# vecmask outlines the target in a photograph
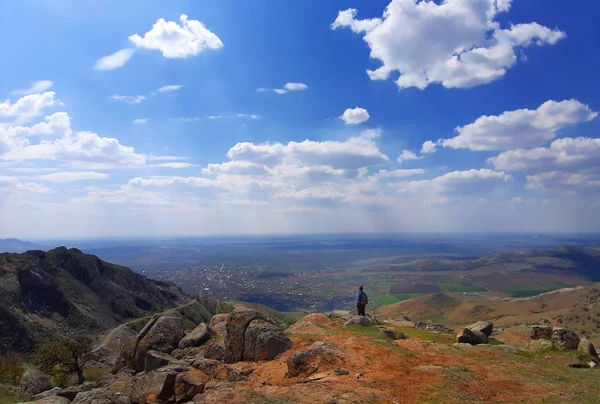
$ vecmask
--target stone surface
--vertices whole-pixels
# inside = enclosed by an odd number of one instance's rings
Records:
[[[58,396],[66,398],[70,401],[74,400],[74,399],[78,393],[91,390],[96,387],[97,387],[95,383],[91,382],[87,382],[79,385],[72,386],[65,388],[56,387],[50,390],[48,390],[37,395],[33,398],[36,400],[46,397],[54,396]]]
[[[457,343],[464,343],[473,345],[486,344],[488,343],[488,338],[483,332],[469,329],[470,328],[465,328],[460,332],[458,333],[457,338]]]
[[[553,327],[551,326],[536,325],[530,327],[530,336],[531,340],[550,340],[552,339]]]
[[[365,316],[352,315],[344,324],[344,327],[355,326],[369,326],[374,325],[374,322],[369,317]]]
[[[20,383],[20,387],[23,392],[30,395],[35,395],[51,389],[52,389],[52,385],[49,376],[35,369],[29,369],[24,372],[21,378]]]
[[[176,402],[181,403],[185,403],[192,399],[197,395],[203,393],[206,385],[210,378],[202,372],[195,369],[193,369],[186,372],[177,374],[173,389],[173,397]]]
[[[223,323],[224,325],[226,322],[226,321],[230,314],[228,313],[224,314],[220,314],[214,315],[211,319],[209,324],[209,328],[212,328],[219,324]]]
[[[541,339],[537,340],[533,340],[526,345],[525,349],[531,351],[539,351],[548,350],[552,348],[553,346],[552,341],[551,341],[544,339]]]
[[[135,377],[131,389],[131,401],[137,404],[143,404],[159,402],[166,402],[174,396],[175,381],[178,374],[189,370],[189,368],[179,365],[170,365],[151,372],[140,375]]]
[[[345,355],[343,351],[336,345],[326,342],[320,341],[313,344],[308,351],[295,352],[286,362],[288,370],[287,373],[287,377],[296,377],[302,374],[308,377],[318,371],[322,363],[326,363],[329,365],[337,365]]]
[[[144,370],[146,373],[164,366],[168,365],[168,364],[177,360],[176,358],[168,354],[153,350],[151,350],[146,353]]]
[[[572,330],[565,328],[554,327],[552,335],[552,342],[554,346],[570,350],[575,350],[579,347],[580,339],[576,333]]]
[[[205,323],[201,323],[190,332],[181,339],[178,345],[179,348],[182,349],[190,347],[196,347],[200,346],[210,339],[211,333],[209,329]]]
[[[224,322],[220,322],[210,327],[212,334],[224,339],[225,338],[227,334],[227,330],[226,323]]]
[[[600,358],[592,342],[586,338],[582,338],[579,343],[578,348],[579,351],[585,355],[590,356],[591,360],[596,362],[600,365]]]
[[[406,339],[406,335],[390,327],[383,327],[379,329],[386,337],[393,340],[397,340]]]
[[[226,321],[227,335],[225,339],[225,362],[232,363],[242,361],[244,356],[245,339],[246,329],[251,322],[255,320],[266,320],[263,315],[253,310],[243,309],[237,309],[230,314]]]
[[[453,332],[454,330],[445,326],[441,324],[434,323],[428,322],[416,321],[418,322],[414,323],[415,328],[417,328],[422,329],[428,331],[443,332],[450,333],[448,332]]]
[[[19,404],[70,404],[71,402],[70,400],[64,397],[56,396],[47,396],[49,397],[44,397],[36,400],[25,403],[16,403]]]
[[[248,326],[245,333],[243,359],[245,361],[267,361],[275,359],[276,356],[286,351],[291,345],[290,339],[276,326],[263,320],[253,320]]]
[[[130,398],[120,393],[114,393],[101,388],[97,388],[92,390],[78,393],[71,404],[131,404]]]
[[[468,328],[473,331],[479,331],[486,335],[488,338],[492,335],[493,329],[493,323],[486,321],[479,321],[467,327]]]

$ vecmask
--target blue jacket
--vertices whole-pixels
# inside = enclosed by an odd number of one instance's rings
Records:
[[[357,302],[360,303],[362,302],[363,296],[366,294],[362,291],[358,293]]]

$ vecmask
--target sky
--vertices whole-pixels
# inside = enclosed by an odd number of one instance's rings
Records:
[[[532,0],[347,0],[159,1],[0,0],[0,36],[3,40],[0,77],[0,237],[27,238],[329,233],[438,232],[588,233],[600,231],[600,53],[600,10],[596,1]]]

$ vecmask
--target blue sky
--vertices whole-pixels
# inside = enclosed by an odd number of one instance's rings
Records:
[[[88,237],[142,235],[176,236],[218,234],[336,232],[594,232],[600,230],[598,198],[600,187],[600,99],[600,58],[595,51],[600,43],[600,10],[593,1],[579,1],[576,6],[560,0],[333,1],[131,1],[106,3],[63,0],[0,2],[0,37],[4,37],[0,78],[0,237]]]

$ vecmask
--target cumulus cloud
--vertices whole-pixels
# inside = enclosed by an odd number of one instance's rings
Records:
[[[43,92],[45,93],[31,94],[25,96],[12,103],[8,99],[0,103],[0,118],[12,118],[17,122],[23,122],[39,116],[44,109],[54,106],[61,105],[61,102],[55,99],[55,92]]]
[[[147,123],[148,121],[148,119],[146,118],[138,118],[133,120],[132,123],[136,125],[142,125]]]
[[[202,170],[203,173],[208,174],[220,174],[243,175],[263,175],[267,173],[267,171],[264,165],[254,163],[247,161],[231,161],[218,164],[208,164],[208,166]]]
[[[95,64],[93,68],[96,70],[111,70],[119,68],[125,65],[130,59],[134,53],[134,49],[122,49],[112,54],[105,56],[99,59]]]
[[[197,187],[209,187],[214,185],[214,181],[209,179],[198,177],[151,177],[149,178],[137,177],[128,181],[127,185],[131,186],[154,187],[164,187],[176,185],[183,185]]]
[[[396,183],[390,185],[398,190],[399,193],[408,194],[434,195],[435,196],[470,196],[479,195],[488,196],[497,190],[502,188],[512,181],[512,177],[504,172],[499,172],[487,169],[474,169],[465,171],[456,171],[448,173],[430,180],[426,180]]]
[[[38,93],[42,93],[49,89],[53,86],[54,82],[47,80],[42,80],[38,81],[35,81],[31,83],[29,88],[12,91],[11,94],[18,95],[28,95]]]
[[[289,82],[284,85],[284,89],[288,91],[300,91],[308,89],[308,87],[306,84],[302,83]]]
[[[379,178],[400,178],[419,175],[425,174],[425,169],[396,169],[394,170],[380,170],[378,173]]]
[[[196,166],[195,164],[180,162],[168,162],[166,163],[162,163],[154,165],[152,166],[162,168],[181,169],[194,167]]]
[[[181,85],[165,85],[167,86],[160,87],[158,90],[159,92],[164,93],[174,92],[179,90],[185,86]]]
[[[0,190],[3,197],[5,193],[6,194],[21,193],[23,192],[28,193],[48,193],[52,191],[48,188],[38,184],[29,182],[22,182],[17,179],[13,177],[4,176],[0,175]]]
[[[505,112],[498,116],[482,116],[472,123],[455,129],[460,134],[452,139],[444,139],[439,141],[444,147],[459,148],[465,148],[476,151],[508,150],[513,149],[539,146],[555,138],[557,131],[576,124],[593,120],[597,117],[598,113],[592,111],[590,107],[576,100],[567,100],[562,102],[548,101],[535,110],[523,109]]]
[[[236,113],[238,114],[230,115],[211,115],[207,117],[212,120],[225,119],[244,119],[255,120],[260,118],[261,117],[255,114],[240,113]]]
[[[400,155],[397,160],[399,163],[403,163],[405,161],[418,160],[423,158],[423,156],[419,156],[414,153],[414,152],[407,150],[403,150],[403,151]]]
[[[431,141],[425,141],[422,146],[421,153],[424,154],[430,154],[435,152],[436,150],[436,143]]]
[[[566,172],[552,171],[543,173],[527,176],[527,188],[534,190],[544,190],[556,193],[579,194],[595,194],[600,192],[600,172],[593,173],[575,172]]]
[[[367,121],[370,117],[368,111],[363,108],[357,107],[353,109],[346,109],[340,118],[344,121],[346,125],[353,124],[359,124]]]
[[[39,180],[60,183],[64,183],[87,180],[100,180],[105,179],[109,177],[109,175],[105,173],[89,171],[79,171],[75,172],[59,172],[42,175],[38,177]]]
[[[129,40],[137,46],[141,48],[160,51],[165,58],[185,58],[198,55],[203,51],[207,49],[211,49],[215,50],[223,47],[223,43],[218,36],[206,28],[202,22],[195,20],[188,20],[188,16],[184,14],[180,16],[180,24],[173,21],[167,21],[161,18],[153,25],[152,29],[141,36],[137,34],[130,36]]]
[[[111,100],[123,102],[130,104],[139,104],[146,99],[146,97],[142,95],[131,96],[117,95],[116,94],[111,96]]]
[[[517,50],[533,45],[552,45],[566,37],[564,32],[547,28],[537,23],[517,24],[503,29],[497,19],[498,15],[510,9],[511,1],[485,0],[447,0],[442,2],[409,0],[392,0],[385,9],[382,18],[357,20],[357,9],[341,10],[330,28],[349,28],[354,32],[362,35],[371,50],[371,58],[381,61],[382,67],[368,73],[372,80],[385,80],[394,72],[401,73],[396,82],[400,88],[416,87],[422,89],[433,83],[439,83],[448,88],[465,88],[485,84],[501,78],[517,61]]]

